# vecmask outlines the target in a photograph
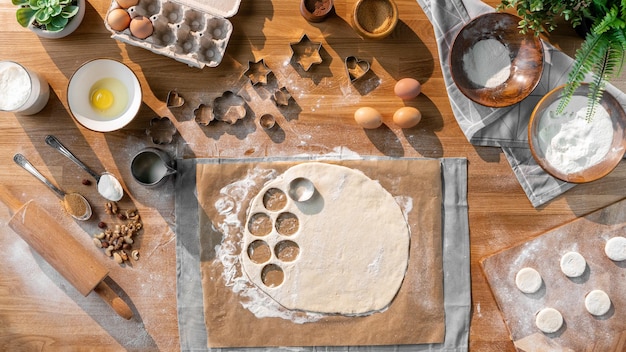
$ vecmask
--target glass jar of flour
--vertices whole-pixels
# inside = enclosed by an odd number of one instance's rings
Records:
[[[13,61],[0,61],[0,111],[12,112],[21,115],[31,115],[37,113],[43,109],[47,103],[49,98],[49,87],[47,81],[40,75]]]

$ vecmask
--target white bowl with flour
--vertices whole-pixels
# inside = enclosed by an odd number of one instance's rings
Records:
[[[624,131],[626,124],[626,114],[617,100],[606,91],[599,104],[596,106],[592,117],[588,119],[588,85],[584,84],[578,88],[565,108],[561,113],[557,113],[557,109],[560,103],[564,86],[558,87],[550,92],[538,103],[533,112],[529,124],[529,145],[534,158],[545,171],[555,177],[568,182],[581,183],[596,180],[608,174],[615,168],[622,158],[626,149],[626,142],[624,136]]]

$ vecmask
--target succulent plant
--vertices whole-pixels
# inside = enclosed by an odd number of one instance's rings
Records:
[[[572,69],[569,74],[563,96],[558,109],[561,112],[570,100],[574,92],[591,73],[589,100],[588,120],[593,117],[595,108],[605,89],[607,81],[620,75],[626,56],[626,0],[503,0],[498,9],[516,8],[518,14],[522,19],[520,23],[521,31],[533,30],[538,36],[541,32],[552,31],[556,26],[556,19],[560,16],[576,27],[586,21],[590,24],[589,29],[580,48],[576,52]]]
[[[79,9],[73,0],[12,0],[13,5],[20,6],[16,12],[17,22],[24,27],[28,27],[31,23],[48,31],[57,32],[65,28],[69,21],[73,17],[78,13]]]

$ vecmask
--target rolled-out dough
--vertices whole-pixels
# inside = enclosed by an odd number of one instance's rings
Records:
[[[600,290],[593,290],[586,295],[585,300],[585,307],[589,313],[595,316],[600,316],[606,314],[609,310],[611,306],[611,301],[608,295],[604,291]]]
[[[516,285],[520,291],[530,294],[537,292],[540,288],[542,284],[542,278],[540,274],[534,269],[529,267],[525,267],[520,270],[517,274],[515,280]]]
[[[563,324],[563,318],[560,312],[553,308],[545,308],[537,313],[535,323],[538,329],[547,334],[556,332],[560,329]]]
[[[606,254],[611,260],[616,261],[622,261],[626,260],[626,238],[619,236],[610,239],[606,242],[605,249]]]
[[[587,264],[585,259],[580,253],[571,251],[565,254],[561,257],[560,266],[562,271],[565,275],[569,277],[574,278],[578,277],[582,275],[586,269]]]
[[[295,165],[267,184],[251,202],[248,212],[248,221],[258,214],[266,214],[274,223],[272,231],[266,235],[255,234],[248,226],[244,231],[243,248],[241,256],[242,266],[250,281],[287,309],[329,314],[360,315],[383,310],[392,302],[402,284],[408,264],[410,232],[404,214],[392,195],[379,184],[359,171],[338,165],[314,162]],[[267,209],[262,201],[266,192],[271,189],[281,190],[288,194],[292,180],[305,178],[310,181],[315,190],[310,198],[289,197],[284,208],[276,210]],[[251,260],[246,248],[257,241],[264,241],[272,251],[271,259],[263,263]],[[278,245],[287,240],[298,246],[298,256],[287,262],[281,259],[275,252]],[[283,272],[283,282],[268,286],[263,273],[268,266]],[[286,214],[291,214],[294,225],[289,232],[280,231],[279,221]]]

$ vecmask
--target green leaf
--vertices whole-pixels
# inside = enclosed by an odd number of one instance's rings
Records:
[[[573,94],[584,80],[586,75],[592,71],[595,63],[601,60],[609,44],[609,43],[605,36],[591,32],[591,33],[587,35],[580,48],[577,50],[572,68],[568,76],[568,80],[563,91],[563,97],[561,100],[557,109],[557,113],[562,113],[564,109],[569,103]]]
[[[42,9],[38,11],[37,11],[35,15],[35,19],[38,23],[42,24],[46,24],[50,22],[52,19],[52,18],[49,11],[46,9]]]
[[[29,1],[27,0],[12,0],[12,4],[18,6],[22,6],[27,5]]]
[[[600,61],[596,62],[595,66],[596,70],[593,75],[593,80],[589,84],[588,102],[586,116],[587,122],[591,121],[595,113],[597,106],[600,101],[606,86],[606,71],[610,69],[609,63],[611,48],[608,47]]]
[[[69,19],[61,16],[54,17],[47,27],[47,28],[52,27],[51,31],[58,31],[62,29],[66,26],[69,21]]]
[[[74,17],[78,12],[79,11],[79,7],[77,6],[66,6],[61,13],[60,16],[67,19]]]
[[[35,16],[35,11],[27,7],[23,8],[21,8],[16,11],[16,17],[18,24],[19,24],[23,27],[28,27],[28,26],[32,21],[34,14]]]
[[[29,0],[29,7],[35,10],[37,10],[43,7],[44,6],[41,2],[40,0]]]

